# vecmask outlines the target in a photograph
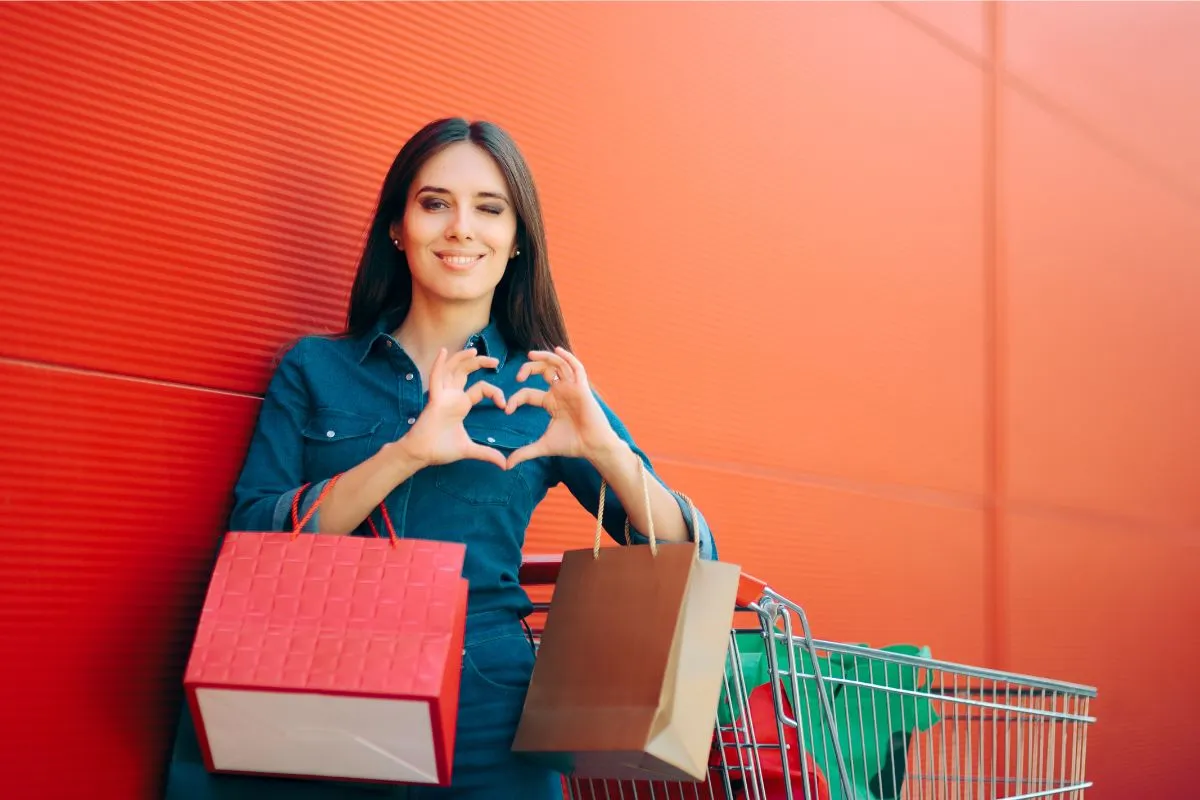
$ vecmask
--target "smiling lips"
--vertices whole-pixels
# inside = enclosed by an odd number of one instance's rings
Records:
[[[437,253],[440,260],[447,266],[455,270],[463,270],[471,267],[478,263],[484,258],[484,254],[468,254],[446,253]]]

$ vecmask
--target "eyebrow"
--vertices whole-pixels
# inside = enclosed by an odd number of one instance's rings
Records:
[[[441,187],[427,185],[421,187],[416,194],[418,196],[424,193],[452,194],[449,190]],[[501,193],[489,192],[485,191],[483,192],[477,192],[475,196],[481,198],[490,198],[499,199],[507,202],[511,202],[507,196]]]

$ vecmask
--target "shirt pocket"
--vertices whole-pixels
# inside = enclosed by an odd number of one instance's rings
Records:
[[[529,461],[511,470],[506,470],[487,462],[474,459],[462,459],[438,467],[435,484],[442,492],[472,505],[507,505],[517,490],[525,491],[527,487],[522,474]],[[517,449],[533,442],[538,434],[513,427],[496,425],[481,420],[477,421],[468,416],[464,423],[464,429],[473,442],[482,446],[493,448],[506,458]]]
[[[304,445],[304,468],[306,478],[311,481],[322,480],[351,469],[372,456],[381,444],[378,433],[381,424],[380,420],[341,410],[324,408],[316,410],[308,420],[302,430]]]

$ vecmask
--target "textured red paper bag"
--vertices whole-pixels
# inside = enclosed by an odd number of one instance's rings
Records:
[[[229,533],[218,556],[185,677],[185,688],[206,764],[211,771],[312,778],[447,785],[451,775],[468,584],[462,577],[464,545],[420,540],[263,533]]]

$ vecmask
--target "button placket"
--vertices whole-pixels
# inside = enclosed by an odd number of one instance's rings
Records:
[[[401,351],[403,358],[403,363],[397,366],[404,372],[398,375],[398,390],[397,395],[399,412],[408,427],[414,425],[422,407],[422,396],[421,383],[414,365],[409,357]]]

